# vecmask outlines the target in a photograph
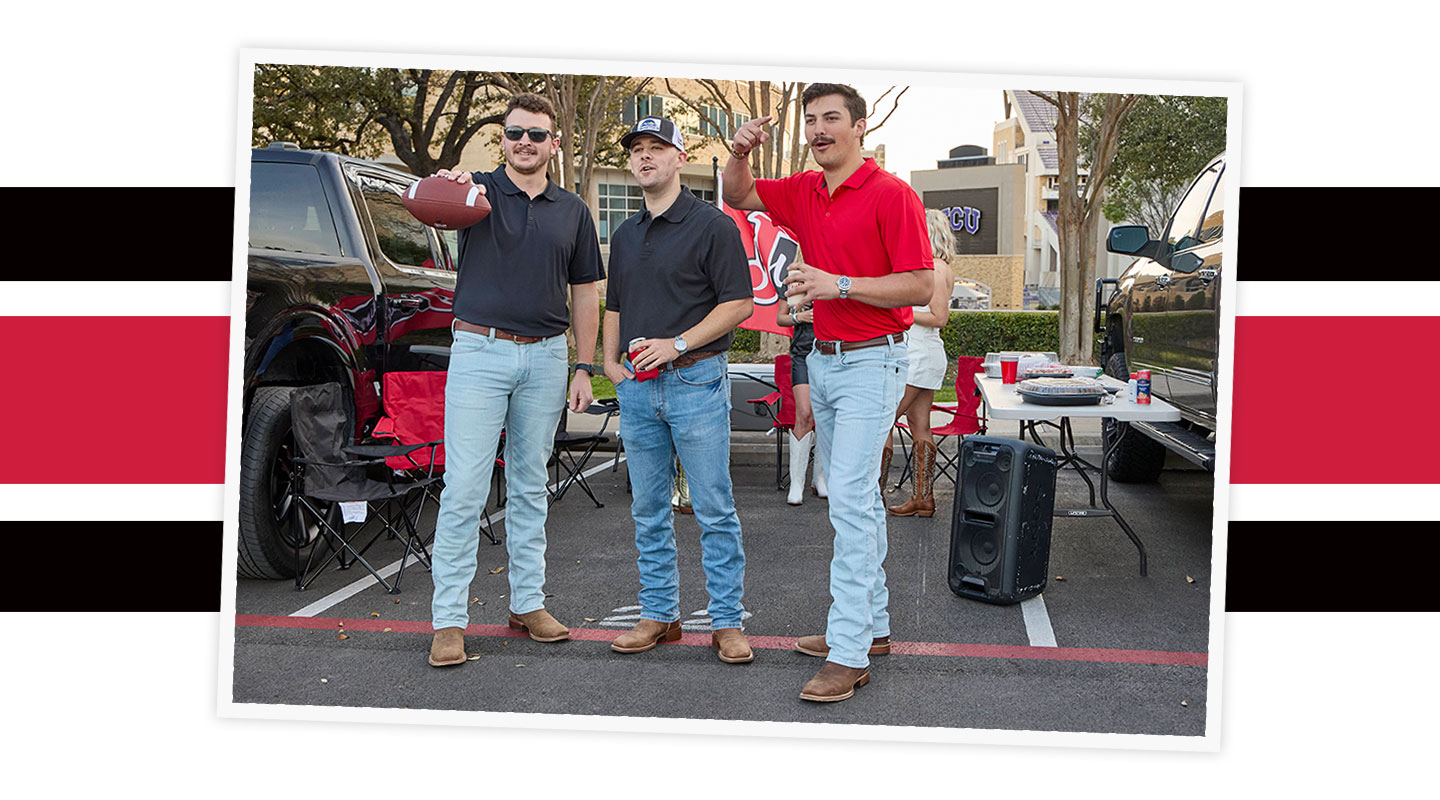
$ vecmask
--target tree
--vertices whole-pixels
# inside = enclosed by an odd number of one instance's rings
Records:
[[[1157,238],[1193,176],[1226,148],[1227,98],[1216,97],[1152,95],[1141,97],[1127,117],[1110,171],[1110,179],[1103,204],[1103,211],[1108,221],[1145,224]],[[1096,132],[1093,124],[1081,123],[1081,151],[1086,152],[1093,149]],[[1098,119],[1100,114],[1097,95],[1086,108],[1088,119]]]
[[[306,149],[327,150],[360,157],[378,157],[388,145],[413,174],[424,175],[457,165],[466,146],[484,126],[501,121],[494,105],[504,93],[489,72],[377,68],[323,67],[296,65],[256,65],[252,145],[261,147],[272,141],[291,141]]]
[[[1057,109],[1055,126],[1059,163],[1059,206],[1057,224],[1059,234],[1061,298],[1059,356],[1064,364],[1090,364],[1094,359],[1089,322],[1094,316],[1094,296],[1096,239],[1101,212],[1100,201],[1119,142],[1120,131],[1129,113],[1141,96],[1133,94],[1108,94],[1090,97],[1078,92],[1031,92]],[[1080,124],[1087,106],[1092,104],[1099,114],[1090,116],[1095,132],[1092,149],[1086,154],[1090,177],[1082,190],[1079,185],[1078,174],[1081,162]]]

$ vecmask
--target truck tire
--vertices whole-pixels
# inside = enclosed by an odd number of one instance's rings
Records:
[[[1105,465],[1109,479],[1121,483],[1151,483],[1157,481],[1162,471],[1167,453],[1165,447],[1152,439],[1136,432],[1124,431],[1124,436],[1110,454]],[[1106,374],[1123,381],[1128,381],[1129,373],[1125,353],[1118,352],[1111,355],[1106,364]],[[1128,424],[1107,419],[1104,423],[1104,434],[1107,440],[1119,434],[1122,428],[1128,428]]]
[[[290,412],[291,387],[266,386],[255,390],[243,436],[241,457],[237,572],[241,577],[267,579],[293,578],[296,573],[294,540],[301,537],[300,559],[305,559],[318,534],[318,525],[311,521],[298,534],[294,525],[296,481],[294,462],[295,448]],[[338,506],[332,505],[324,510],[333,523],[339,523]]]

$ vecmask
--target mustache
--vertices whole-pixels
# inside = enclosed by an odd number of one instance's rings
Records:
[[[820,136],[813,139],[810,141],[811,146],[819,144],[833,144],[835,140],[829,137]]]

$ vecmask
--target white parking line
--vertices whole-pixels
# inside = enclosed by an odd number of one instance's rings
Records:
[[[345,586],[289,615],[293,617],[314,617],[370,587],[379,584],[374,576],[366,572],[365,576]],[[622,454],[617,458],[606,459],[602,464],[582,473],[582,477],[589,477],[620,462],[626,462],[626,456]],[[376,570],[381,576],[387,578],[399,571],[400,560]],[[506,510],[499,510],[486,518],[491,525],[505,518]],[[550,486],[551,491],[558,487],[557,483]]]
[[[1035,647],[1056,647],[1057,645],[1049,617],[1043,599],[1043,595],[1038,595],[1021,603],[1025,627],[1030,646]]]

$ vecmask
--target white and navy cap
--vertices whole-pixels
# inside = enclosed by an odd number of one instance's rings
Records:
[[[642,134],[651,135],[675,147],[683,152],[686,148],[681,133],[673,121],[660,117],[650,116],[638,120],[629,132],[623,136],[620,142],[621,146],[628,150],[636,138]]]

